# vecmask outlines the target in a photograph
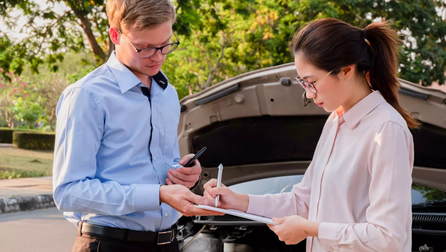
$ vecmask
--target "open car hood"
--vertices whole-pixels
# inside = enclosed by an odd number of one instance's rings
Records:
[[[230,185],[251,180],[278,176],[303,174],[310,162],[324,124],[329,114],[311,102],[305,106],[302,99],[303,90],[294,79],[296,72],[294,64],[290,63],[246,73],[224,81],[200,92],[181,99],[181,113],[178,132],[180,150],[181,154],[195,153],[206,145],[207,150],[199,159],[203,169],[200,185],[196,190],[202,193],[202,185],[210,179],[217,177],[217,167],[221,162],[224,166],[223,184]],[[446,191],[446,93],[439,90],[424,87],[399,79],[401,85],[400,94],[400,101],[404,108],[410,112],[412,116],[422,122],[421,128],[412,131],[415,145],[415,165],[413,173],[413,182]]]

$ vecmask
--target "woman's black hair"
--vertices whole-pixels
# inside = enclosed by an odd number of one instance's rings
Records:
[[[398,47],[400,40],[396,32],[390,28],[388,22],[378,22],[368,25],[365,29],[361,29],[334,18],[318,19],[310,23],[298,32],[292,40],[291,49],[294,54],[301,53],[310,63],[319,68],[328,71],[335,69],[331,74],[338,74],[342,67],[356,64],[358,72],[366,74],[369,73],[370,83],[373,90],[379,90],[385,100],[397,110],[405,120],[409,128],[417,128],[419,124],[399,103],[398,95],[399,85],[397,78],[398,68],[398,60],[399,52]]]

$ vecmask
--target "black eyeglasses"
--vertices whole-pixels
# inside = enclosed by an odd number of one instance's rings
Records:
[[[164,55],[170,54],[171,53],[176,50],[178,46],[180,43],[175,34],[173,34],[175,38],[175,42],[167,44],[163,46],[159,47],[150,47],[139,49],[136,48],[130,41],[127,35],[123,34],[121,30],[118,30],[120,34],[122,34],[132,47],[138,54],[141,59],[149,58],[156,54],[158,50]]]

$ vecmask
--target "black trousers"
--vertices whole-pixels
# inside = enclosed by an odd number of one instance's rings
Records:
[[[77,236],[72,252],[179,252],[178,243],[176,239],[169,244],[163,245],[158,245],[155,243],[133,242],[116,240],[82,234]]]

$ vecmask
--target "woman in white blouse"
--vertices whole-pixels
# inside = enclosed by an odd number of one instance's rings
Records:
[[[294,186],[292,192],[264,196],[237,194],[225,187],[216,188],[216,180],[211,180],[205,186],[205,195],[212,203],[216,195],[220,195],[219,207],[238,210],[254,214],[271,217],[280,225],[269,226],[285,244],[295,244],[307,238],[307,251],[379,251],[404,252],[411,251],[411,174],[413,166],[413,141],[409,128],[415,128],[419,125],[398,103],[399,84],[397,80],[399,39],[396,32],[383,22],[372,23],[363,30],[336,19],[329,18],[313,21],[294,36],[291,48],[295,56],[295,63],[298,75],[295,80],[306,90],[306,96],[331,114],[326,122],[311,163],[306,172],[302,181]]]

